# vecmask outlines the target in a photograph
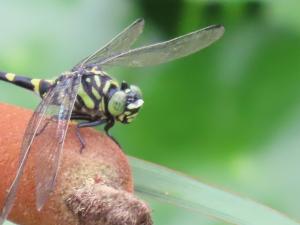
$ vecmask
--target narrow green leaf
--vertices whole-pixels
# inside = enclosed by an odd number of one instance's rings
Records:
[[[194,179],[158,165],[143,161],[135,158],[129,157],[129,160],[132,167],[135,185],[135,190],[143,195],[152,197],[168,203],[204,214],[229,223],[243,225],[299,225],[299,223],[268,207],[248,199],[224,191],[200,182]]]

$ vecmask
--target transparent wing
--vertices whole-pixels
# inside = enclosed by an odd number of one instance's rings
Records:
[[[144,20],[142,19],[138,19],[135,21],[104,46],[91,55],[84,59],[73,68],[76,68],[81,67],[87,64],[93,64],[100,61],[112,56],[112,54],[120,53],[126,51],[128,51],[132,45],[137,39],[139,37],[143,30],[144,24]]]
[[[8,191],[0,217],[0,225],[2,225],[11,210],[15,200],[18,186],[27,160],[32,148],[33,148],[37,158],[36,171],[37,169],[37,207],[41,209],[50,192],[53,188],[59,164],[59,160],[61,153],[69,121],[76,97],[78,88],[81,81],[81,76],[70,76],[63,79],[50,91],[39,105],[30,120],[27,128],[25,132],[21,149],[19,165],[15,178],[9,190]],[[43,134],[45,131],[48,135],[51,131],[51,138],[47,137]],[[38,145],[42,143],[44,145]]]
[[[81,76],[71,76],[64,79],[57,85],[58,87],[55,98],[54,97],[47,112],[47,119],[43,120],[43,130],[40,135],[38,135],[36,139],[38,150],[34,151],[36,160],[37,170],[36,179],[37,205],[38,211],[42,208],[48,198],[49,194],[53,190],[59,166],[60,158],[69,122],[76,98],[79,86],[81,82]]]
[[[142,47],[131,50],[118,54],[112,56],[103,60],[104,59],[95,59],[93,63],[100,66],[119,66],[138,67],[149,66],[163,63],[174,60],[178,58],[186,56],[196,52],[202,49],[207,47],[219,39],[223,34],[225,30],[223,26],[219,25],[213,25],[203,29],[189,33],[185,35],[163,42]]]

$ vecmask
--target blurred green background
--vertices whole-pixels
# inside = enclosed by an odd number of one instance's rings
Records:
[[[213,24],[224,24],[226,31],[224,37],[214,45],[194,55],[167,64],[149,68],[129,69],[115,69],[110,73],[119,80],[126,80],[141,87],[144,95],[145,105],[137,119],[130,125],[117,124],[112,132],[122,145],[127,154],[164,165],[228,190],[248,196],[283,212],[300,221],[300,206],[299,202],[300,186],[299,169],[300,149],[300,72],[300,26],[299,1],[219,1],[185,0],[162,1],[156,0],[130,1],[126,0],[64,0],[41,1],[33,0],[21,1],[13,0],[0,3],[1,26],[0,45],[0,70],[36,77],[52,78],[69,69],[80,60],[107,42],[116,34],[137,18],[143,17],[146,21],[144,34],[138,44],[143,44],[164,40]],[[171,225],[224,224],[185,210],[150,200],[155,224]],[[14,104],[33,109],[40,100],[31,93],[1,82],[0,87],[0,101]]]

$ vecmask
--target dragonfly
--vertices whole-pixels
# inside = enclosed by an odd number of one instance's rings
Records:
[[[37,209],[41,210],[55,186],[56,179],[59,169],[59,165],[68,126],[70,120],[77,120],[77,136],[80,142],[80,152],[85,148],[85,142],[80,133],[80,128],[104,125],[104,130],[109,137],[116,141],[109,132],[116,122],[127,124],[134,121],[144,103],[140,88],[124,81],[120,83],[104,71],[112,66],[139,67],[151,66],[171,61],[189,55],[207,47],[219,39],[223,34],[225,30],[222,25],[214,25],[162,42],[135,48],[131,48],[144,29],[144,19],[138,19],[126,28],[104,46],[75,65],[71,70],[64,72],[55,80],[35,79],[10,73],[0,72],[0,79],[34,92],[40,96],[42,100],[34,112],[25,131],[21,147],[19,163],[16,175],[8,191],[0,217],[0,225],[4,223],[13,206],[18,188],[32,145],[36,139],[43,131],[48,126],[54,129],[53,135],[42,148],[37,155],[37,162],[44,162],[36,164],[36,203]]]

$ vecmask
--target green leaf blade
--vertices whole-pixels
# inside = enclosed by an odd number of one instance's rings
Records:
[[[135,191],[141,194],[150,197],[184,208],[201,213],[232,224],[247,225],[299,225],[299,223],[276,211],[268,207],[254,201],[219,189],[200,182],[195,179],[186,176],[158,165],[143,161],[135,158],[129,157],[129,160],[132,167],[135,184]]]

